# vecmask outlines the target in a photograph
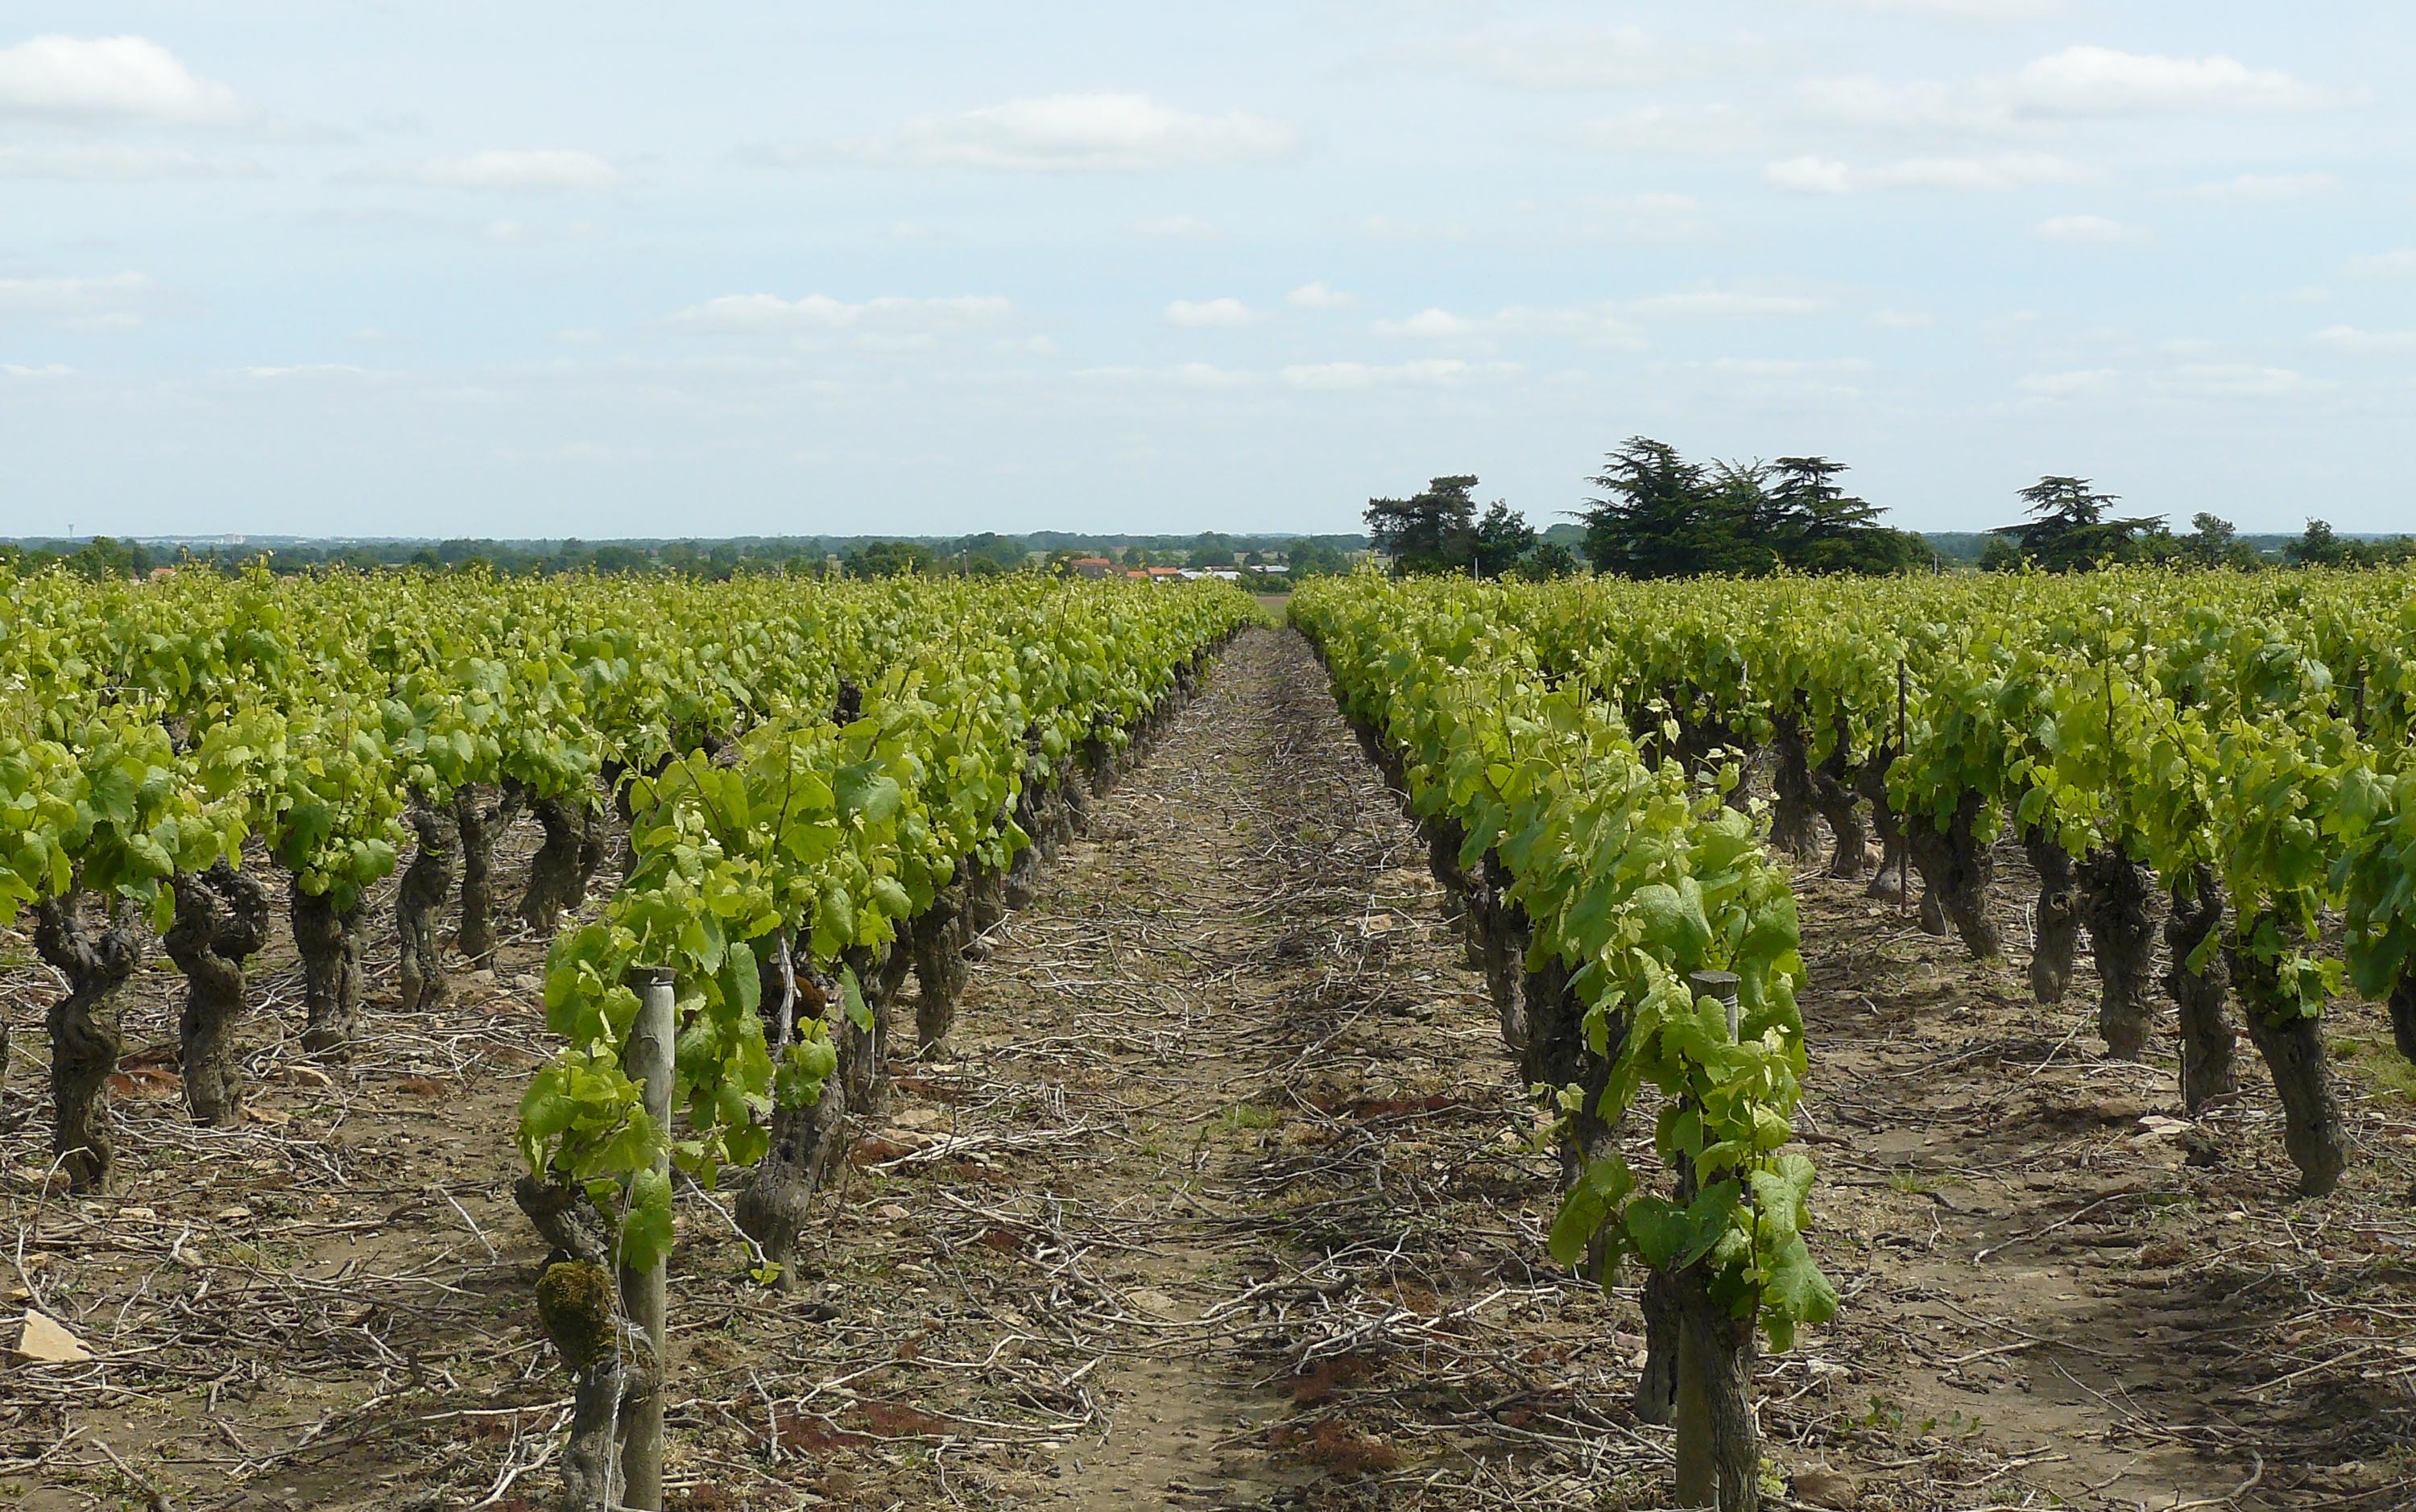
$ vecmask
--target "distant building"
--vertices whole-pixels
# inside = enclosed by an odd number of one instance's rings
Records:
[[[1072,558],[1067,564],[1074,572],[1085,578],[1098,579],[1110,576],[1113,570],[1113,563],[1104,557],[1090,556]]]

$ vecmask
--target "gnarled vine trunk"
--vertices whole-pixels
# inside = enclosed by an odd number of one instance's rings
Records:
[[[1885,777],[1895,756],[1891,748],[1878,749],[1856,769],[1854,785],[1858,793],[1871,804],[1873,825],[1881,842],[1881,862],[1865,891],[1865,896],[1881,901],[1902,901],[1908,889],[1910,861],[1906,826],[1890,803]]]
[[[2150,993],[2155,924],[2152,906],[2155,893],[2153,871],[2113,846],[2093,848],[2081,863],[2083,921],[2089,932],[2101,982],[2099,1029],[2113,1058],[2141,1059],[2156,1022]]]
[[[297,952],[301,957],[307,1017],[302,1042],[310,1052],[333,1058],[341,1058],[361,1031],[363,909],[356,899],[349,908],[339,909],[328,894],[305,892],[296,877],[290,891],[289,915]]]
[[[587,807],[567,796],[534,798],[528,805],[544,831],[540,846],[532,858],[528,880],[517,911],[526,929],[542,936],[552,934],[562,913],[574,910],[583,903],[587,882],[602,858],[602,847]]]
[[[1504,1043],[1515,1055],[1530,1055],[1537,1030],[1529,998],[1526,956],[1531,941],[1529,922],[1522,906],[1507,895],[1512,878],[1497,856],[1488,850],[1482,861],[1479,875],[1472,879],[1467,906],[1468,927]]]
[[[453,813],[461,861],[461,921],[456,938],[457,949],[475,969],[491,966],[497,943],[493,926],[495,905],[493,872],[495,844],[516,811],[516,805],[502,796],[491,806],[472,785],[465,785],[456,790]]]
[[[1709,1264],[1701,1263],[1680,1269],[1672,1282],[1679,1337],[1674,1409],[1677,1505],[1715,1508],[1720,1512],[1754,1512],[1759,1502],[1759,1431],[1750,1398],[1755,1321],[1750,1315],[1741,1319],[1711,1294]]]
[[[2033,941],[2029,974],[2035,1001],[2043,1005],[2059,1004],[2067,990],[2075,968],[2082,908],[2073,860],[2052,833],[2040,827],[2024,827],[2021,839],[2026,855],[2039,877],[2039,891],[2033,912]]]
[[[1814,856],[1819,845],[1813,775],[1799,715],[1791,712],[1774,718],[1772,742],[1774,802],[1770,838],[1773,845],[1797,857]]]
[[[37,911],[35,943],[40,957],[66,977],[69,991],[48,1009],[47,1020],[52,1050],[51,1079],[53,1102],[53,1151],[74,1191],[105,1190],[112,1174],[113,1152],[105,1092],[107,1078],[116,1068],[122,1046],[114,999],[142,957],[141,909],[124,898],[108,899],[98,923],[88,915],[81,891],[43,903]]]
[[[609,1226],[581,1186],[522,1175],[514,1185],[515,1200],[553,1250],[536,1283],[536,1309],[540,1324],[574,1377],[573,1416],[562,1455],[563,1487],[551,1505],[559,1512],[588,1512],[622,1505],[621,1455],[616,1434],[624,1403],[656,1387],[659,1369],[647,1336],[624,1318],[616,1300]]]
[[[838,1045],[838,1060],[850,1112],[868,1115],[880,1112],[885,1100],[887,1051],[895,1000],[914,964],[910,937],[896,938],[878,954],[862,949],[849,951],[844,959],[856,975],[869,1022],[866,1026],[850,1021]]]
[[[1570,972],[1557,958],[1524,975],[1521,994],[1528,1013],[1528,1038],[1521,1058],[1521,1074],[1530,1085],[1547,1085],[1556,1088],[1576,1085],[1582,1092],[1577,1110],[1569,1115],[1560,1153],[1564,1186],[1574,1186],[1590,1160],[1611,1150],[1616,1130],[1601,1116],[1600,1102],[1620,1048],[1621,1025],[1613,1025],[1607,1055],[1594,1053],[1585,1029],[1586,1006],[1570,985]]]
[[[971,935],[970,919],[974,889],[968,868],[960,864],[958,876],[910,926],[909,944],[917,988],[915,1015],[918,1047],[926,1052],[941,1045],[953,1025],[958,1002],[971,976],[963,951]]]
[[[2396,1047],[2403,1057],[2416,1063],[2416,964],[2404,972],[2395,985],[2388,1003]]]
[[[847,1077],[836,1073],[825,1080],[817,1102],[796,1106],[777,1105],[771,1116],[767,1152],[757,1163],[734,1204],[735,1221],[779,1271],[779,1282],[785,1289],[795,1284],[793,1257],[796,1239],[810,1216],[812,1198],[837,1170],[845,1149],[844,1131],[848,1110]],[[792,1042],[800,1042],[810,1024],[821,1023],[835,1047],[843,1046],[852,1028],[845,1019],[841,993],[836,981],[793,968],[784,978],[776,945],[762,962],[763,997],[768,1021],[767,1046],[777,1064]]]
[[[1927,816],[1908,816],[1908,839],[1912,863],[1922,874],[1927,896],[1933,898],[1971,955],[1985,960],[2002,954],[1998,932],[1987,915],[1987,890],[1993,875],[1993,860],[1974,834],[1983,804],[1978,794],[1966,792],[1942,828]]]
[[[2348,1163],[2348,1141],[2326,1055],[2320,1019],[2303,1016],[2283,990],[2274,963],[2233,947],[2227,954],[2234,985],[2240,996],[2250,1038],[2271,1070],[2285,1115],[2285,1146],[2301,1174],[2300,1191],[2316,1197],[2332,1191]],[[2265,921],[2288,929],[2279,919]]]
[[[2208,945],[2220,924],[2226,902],[2221,884],[2211,866],[2199,862],[2189,878],[2174,881],[2164,935],[2170,958],[2164,983],[2178,1006],[2182,1044],[2181,1077],[2185,1110],[2194,1114],[2212,1100],[2230,1096],[2238,1091],[2236,1051],[2238,1032],[2225,1003],[2229,981],[2224,951]],[[2194,968],[2190,962],[2203,949],[2203,957]]]
[[[1647,1266],[1640,1289],[1639,1303],[1645,1336],[1645,1358],[1631,1402],[1631,1410],[1641,1422],[1668,1426],[1675,1413],[1680,1340],[1680,1321],[1674,1277],[1659,1267]]]
[[[1835,845],[1827,876],[1841,880],[1860,877],[1868,861],[1868,838],[1860,812],[1856,788],[1859,774],[1851,764],[1850,733],[1841,718],[1835,726],[1831,752],[1811,773],[1813,805],[1831,829]]]
[[[449,997],[450,985],[445,968],[440,931],[440,912],[451,891],[453,865],[461,846],[459,822],[453,810],[415,806],[407,817],[418,846],[398,886],[397,911],[400,963],[400,1009],[407,1013],[435,1007]]]
[[[234,1051],[234,1033],[249,1008],[243,963],[262,948],[270,931],[271,897],[258,878],[221,860],[203,873],[180,875],[175,880],[175,914],[162,944],[189,982],[179,1023],[182,1069],[189,1109],[195,1123],[230,1128],[240,1121],[243,1085]]]

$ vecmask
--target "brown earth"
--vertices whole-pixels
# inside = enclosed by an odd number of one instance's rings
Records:
[[[1542,1252],[1557,1176],[1407,824],[1336,715],[1321,674],[1296,636],[1252,631],[1051,869],[1038,899],[986,940],[950,1050],[899,1072],[782,1294],[751,1283],[723,1194],[685,1193],[673,1272],[673,1507],[1613,1508],[1661,1505],[1668,1439],[1626,1412],[1639,1343],[1632,1289],[1606,1295],[1558,1272]],[[1815,1249],[1847,1297],[1840,1318],[1759,1367],[1766,1444],[1781,1505],[2394,1508],[2416,1505],[2415,1101],[2374,1010],[2348,1004],[2334,1018],[2362,1159],[2332,1199],[2294,1200],[2261,1070],[2238,1103],[2182,1130],[2170,1055],[2142,1068],[2095,1057],[2090,972],[2057,1009],[2031,1005],[2017,968],[1976,964],[1809,870],[1802,876],[1813,1070],[1802,1130],[1823,1171]],[[321,1086],[298,1044],[298,973],[282,935],[256,967],[247,1057],[262,1117],[228,1133],[188,1127],[168,1072],[135,1062],[116,1103],[123,1180],[104,1201],[50,1191],[42,1119],[6,1135],[0,1286],[70,1327],[97,1357],[71,1367],[0,1363],[0,1490],[31,1507],[530,1507],[548,1504],[568,1391],[529,1307],[540,1248],[509,1202],[513,1104],[545,1042],[529,939],[440,1012],[397,1014],[390,929],[379,929],[370,1044]],[[28,1025],[56,987],[18,930],[0,942],[0,991],[19,1029],[18,1103],[42,1081]],[[174,973],[161,962],[130,992],[128,1045],[171,1040]],[[2006,938],[2022,940],[2019,877],[2003,877]]]

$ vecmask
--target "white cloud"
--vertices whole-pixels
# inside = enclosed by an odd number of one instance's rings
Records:
[[[1684,156],[1723,156],[1754,149],[1767,141],[1767,133],[1758,121],[1734,106],[1715,104],[1704,106],[1650,106],[1586,122],[1572,134],[1575,145],[1596,150]]]
[[[2313,386],[2303,375],[2293,369],[2242,363],[2182,365],[2159,383],[2160,388],[2185,397],[2226,398],[2236,397],[2273,397],[2299,392]]]
[[[136,182],[184,179],[234,179],[264,177],[261,165],[245,160],[205,157],[186,150],[111,144],[80,144],[39,147],[0,146],[0,179],[37,179],[98,182]]]
[[[1357,228],[1362,234],[1375,240],[1396,242],[1454,241],[1465,239],[1471,232],[1465,225],[1454,222],[1427,222],[1407,221],[1379,215],[1362,217]]]
[[[1712,229],[1702,216],[1702,202],[1692,196],[1677,193],[1654,192],[1623,196],[1596,196],[1582,202],[1585,212],[1600,218],[1589,226],[1589,232],[1635,243],[1664,244],[1694,240],[1710,234]]]
[[[2330,194],[2341,187],[2338,176],[2327,172],[2312,172],[2301,173],[2282,174],[2243,173],[2228,179],[2198,184],[2182,191],[2187,197],[2205,200],[2249,202],[2261,202],[2308,198]]]
[[[1729,291],[1698,291],[1659,295],[1640,300],[1630,307],[1636,315],[1650,319],[1757,319],[1818,313],[1832,307],[1827,300]]]
[[[0,51],[0,112],[68,119],[128,119],[185,125],[220,125],[243,119],[250,112],[239,96],[227,86],[198,78],[169,51],[145,38],[129,35],[88,39],[48,34]]]
[[[1936,317],[1926,312],[1892,309],[1882,309],[1873,313],[1870,318],[1870,324],[1883,329],[1903,330],[1925,328],[1937,324]]]
[[[256,366],[240,367],[231,370],[238,375],[257,380],[299,379],[335,377],[367,377],[370,370],[354,365],[326,363],[281,366]]]
[[[1291,290],[1286,296],[1286,302],[1294,307],[1321,310],[1348,307],[1356,302],[1354,296],[1345,292],[1336,290],[1321,281],[1314,281]]]
[[[1807,81],[1797,87],[1799,96],[1814,114],[1857,128],[1932,137],[1941,134],[1995,135],[2014,129],[2018,126],[2010,104],[2000,91],[1978,85],[1954,85],[1932,81],[1891,83],[1865,75]]]
[[[890,137],[847,142],[840,154],[868,161],[1024,172],[1139,172],[1280,157],[1296,150],[1298,135],[1287,125],[1237,112],[1213,115],[1185,112],[1135,93],[1092,93],[1025,99],[953,115],[917,117]],[[793,161],[806,155],[775,154],[776,160]]]
[[[1763,173],[1764,182],[1774,187],[1797,193],[1841,194],[1854,192],[1861,185],[1853,166],[1841,160],[1807,156],[1766,164]]]
[[[2306,109],[2335,102],[2340,97],[2279,72],[2254,70],[2227,56],[2193,59],[2131,53],[2084,45],[2035,60],[2012,75],[1952,82],[1925,80],[1895,82],[1865,75],[1809,80],[1798,85],[1797,94],[1812,115],[1859,129],[1935,139],[1943,136],[2006,136],[2048,129],[2057,122],[2078,118],[2212,112],[2246,112]]]
[[[1177,299],[1170,303],[1164,310],[1164,319],[1170,324],[1189,328],[1235,328],[1255,323],[1264,318],[1237,299],[1226,297],[1200,302]]]
[[[738,333],[807,334],[950,330],[1002,323],[1016,315],[1012,301],[995,296],[921,298],[884,296],[853,304],[817,293],[792,300],[769,293],[720,296],[678,311],[672,317],[673,323],[694,330]]]
[[[543,192],[572,191],[603,192],[626,187],[631,181],[622,170],[600,157],[581,150],[540,149],[536,150],[486,150],[459,157],[431,160],[391,176],[439,187],[482,190]]]
[[[2112,245],[2144,240],[2148,233],[2142,230],[2101,216],[2079,214],[2050,217],[2040,222],[2033,228],[2033,234],[2042,240],[2069,245]]]
[[[1936,157],[1907,158],[1877,167],[1860,168],[1841,160],[1806,157],[1771,163],[1764,169],[1764,181],[1774,187],[1798,193],[1839,194],[1900,189],[1944,189],[1975,192],[2005,191],[2031,185],[2081,183],[2091,177],[2088,171],[2063,158],[2044,153],[2014,152],[1984,157]]]
[[[143,324],[143,315],[129,309],[110,309],[63,318],[58,323],[62,329],[108,334],[121,334],[141,329]]]
[[[2358,355],[2379,355],[2416,352],[2416,331],[2371,331],[2346,325],[2334,325],[2317,332],[2312,338],[2317,344],[2343,353]]]
[[[1345,362],[1285,367],[1278,375],[1282,382],[1292,387],[1315,390],[1348,390],[1387,386],[1443,386],[1515,371],[1517,365],[1497,363],[1474,364],[1456,359],[1425,359],[1389,365]]]
[[[1461,36],[1433,51],[1434,61],[1486,81],[1515,89],[1536,91],[1572,91],[1663,82],[1707,72],[1715,59],[1705,50],[1671,47],[1638,26],[1516,31],[1499,28]]]
[[[2189,58],[2131,53],[2098,46],[2076,46],[2027,65],[2013,79],[2014,94],[2024,111],[2051,116],[2101,116],[2206,111],[2260,111],[2306,109],[2333,102],[2328,93],[2277,71],[2253,69],[2229,56]]]
[[[1874,365],[1866,359],[1850,357],[1832,359],[1769,359],[1724,358],[1690,365],[1704,369],[1739,376],[1762,378],[1832,374],[1856,374],[1869,372]]]
[[[74,369],[64,365],[51,364],[39,367],[11,364],[0,364],[0,376],[14,380],[38,380],[63,378],[72,376]]]
[[[2416,277],[2416,247],[2395,249],[2385,253],[2352,258],[2346,266],[2351,275],[2363,277],[2391,278]]]
[[[1371,328],[1375,334],[1385,337],[1487,346],[1502,337],[1539,337],[1576,340],[1588,345],[1616,350],[1642,350],[1645,343],[1614,306],[1607,305],[1549,307],[1510,307],[1488,315],[1466,316],[1433,307],[1407,318],[1378,320]]]
[[[1224,368],[1203,363],[1188,363],[1160,367],[1106,367],[1080,369],[1073,375],[1080,379],[1110,381],[1121,383],[1141,382],[1191,389],[1230,389],[1255,385],[1265,382],[1263,375],[1246,370]]]
[[[1222,235],[1215,225],[1200,217],[1187,215],[1174,215],[1135,222],[1129,229],[1137,234],[1152,238],[1174,240],[1211,240]]]
[[[2040,398],[2072,398],[2098,397],[2109,394],[2120,384],[2122,374],[2115,369],[2100,368],[2024,376],[2016,384],[2025,393]]]
[[[1822,0],[1827,4],[1876,12],[1925,14],[1951,18],[1983,20],[2014,20],[2038,18],[2061,12],[2064,7],[2064,0]]]
[[[155,289],[152,280],[144,275],[128,272],[102,277],[0,278],[0,315],[16,312],[53,317],[89,329],[124,329],[140,321],[129,307],[147,297]]]

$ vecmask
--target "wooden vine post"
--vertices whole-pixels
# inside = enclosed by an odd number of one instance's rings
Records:
[[[1757,1512],[1759,1492],[1759,1434],[1749,1395],[1754,1318],[1737,1319],[1709,1293],[1706,1264],[1699,1261],[1678,1273],[1676,1292],[1679,1329],[1673,1422],[1677,1506],[1729,1512]],[[1725,1006],[1729,1039],[1737,1038],[1740,1017],[1740,978],[1732,972],[1705,970],[1690,973],[1689,985],[1697,998],[1711,997]],[[1682,1173],[1682,1190],[1691,1198],[1696,1177],[1690,1168]]]
[[[624,1400],[620,1427],[625,1506],[642,1512],[660,1512],[662,1504],[667,1280],[667,1256],[657,1256],[646,1269],[621,1266],[619,1282],[626,1316],[649,1342],[657,1367],[649,1382]],[[671,1110],[674,1038],[674,978],[669,970],[644,969],[631,975],[640,1006],[622,1055],[623,1071],[642,1089],[643,1107],[659,1127],[667,1127]],[[655,1161],[655,1175],[668,1181],[669,1153],[667,1144]]]

